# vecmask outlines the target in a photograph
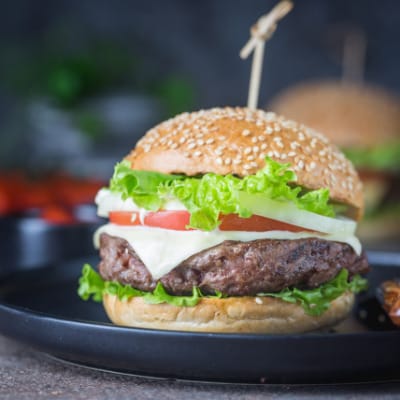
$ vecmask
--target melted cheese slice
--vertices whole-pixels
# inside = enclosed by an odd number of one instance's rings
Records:
[[[285,231],[252,232],[238,231],[222,231],[216,230],[208,232],[198,230],[186,231],[177,231],[158,228],[137,226],[121,226],[109,223],[101,227],[96,231],[94,239],[96,247],[99,247],[99,237],[102,232],[107,234],[125,239],[131,246],[140,258],[150,272],[154,279],[158,279],[169,272],[183,261],[192,255],[206,249],[217,245],[226,240],[249,241],[260,239],[297,239],[315,237],[323,239],[347,243],[354,249],[357,254],[361,254],[361,245],[358,239],[353,235],[343,236],[343,234],[319,235],[312,232],[302,232],[296,233]]]

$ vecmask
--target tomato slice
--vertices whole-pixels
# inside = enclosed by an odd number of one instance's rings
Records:
[[[310,231],[306,229],[298,226],[260,216],[254,215],[248,218],[242,218],[235,214],[231,214],[222,217],[222,220],[219,229],[223,231],[246,231],[261,232],[275,230],[296,232]]]
[[[50,205],[46,207],[41,211],[41,217],[48,222],[54,224],[66,225],[75,223],[76,221],[70,211],[63,207],[58,205]]]
[[[170,211],[147,212],[141,219],[139,212],[123,211],[114,211],[109,213],[110,222],[115,224],[127,226],[134,226],[141,225],[166,229],[177,230],[184,231],[189,224],[190,218],[189,212],[184,210],[172,210]],[[254,215],[249,218],[242,218],[234,214],[221,216],[221,222],[219,229],[223,231],[248,231],[259,232],[277,230],[294,232],[311,231],[301,227],[260,216]]]
[[[140,213],[138,212],[114,211],[109,213],[110,222],[120,225],[127,225],[129,226],[142,225],[174,230],[187,230],[186,227],[189,223],[190,219],[190,212],[183,210],[174,210],[172,211],[167,211],[149,212],[144,215],[141,222]]]

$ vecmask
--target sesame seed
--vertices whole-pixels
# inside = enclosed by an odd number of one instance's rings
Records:
[[[250,135],[251,133],[248,129],[244,129],[242,132],[242,135],[245,136],[245,137]]]
[[[225,161],[225,165],[230,165],[231,163],[231,159],[230,158],[226,158]]]
[[[172,143],[169,147],[172,149],[176,149],[178,146],[178,144],[176,143]]]
[[[300,147],[300,144],[297,142],[291,142],[290,145],[290,147],[294,150],[298,147]]]
[[[198,139],[200,140],[197,140],[197,144],[200,146],[204,145],[204,141],[202,139]]]
[[[216,148],[215,153],[217,156],[221,156],[223,153],[221,149],[217,149]]]
[[[266,143],[262,143],[264,144],[261,144],[261,150],[265,150],[267,148],[267,144]]]
[[[191,143],[186,147],[190,150],[193,149],[196,147],[196,144],[192,142],[193,143]]]
[[[256,153],[258,153],[260,149],[258,146],[254,146],[253,148],[253,152]]]
[[[255,302],[258,304],[263,304],[263,302],[261,298],[257,297],[255,297]]]
[[[251,147],[246,147],[244,150],[244,154],[246,155],[250,154],[252,150]]]
[[[253,143],[257,143],[258,140],[257,137],[252,137],[251,142]]]
[[[206,144],[210,144],[214,143],[214,139],[212,138],[210,138],[206,140]]]
[[[256,158],[252,155],[248,155],[247,158],[247,160],[251,161],[255,159]]]
[[[193,153],[195,157],[199,157],[202,153],[202,152],[198,150]]]
[[[245,170],[248,170],[252,168],[251,165],[247,164],[244,164],[243,167]]]
[[[179,140],[180,141],[178,142],[182,144],[186,142],[186,138],[185,137],[181,137]]]
[[[297,164],[297,165],[299,169],[303,169],[304,167],[304,163],[301,159]]]
[[[270,121],[274,119],[275,119],[276,115],[276,114],[272,112],[268,112],[265,114],[265,118]]]
[[[311,170],[312,170],[316,168],[316,163],[313,161],[312,161],[309,166]]]
[[[265,133],[269,135],[273,133],[274,132],[272,128],[271,127],[267,127],[265,131]]]
[[[223,161],[221,157],[219,157],[216,159],[216,163],[220,165],[224,164],[223,163]]]
[[[292,157],[296,156],[296,152],[292,151],[288,153],[289,158],[290,157]]]

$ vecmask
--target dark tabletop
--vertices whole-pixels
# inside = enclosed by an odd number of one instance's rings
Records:
[[[304,399],[308,398],[321,399],[343,398],[348,399],[400,399],[400,381],[396,382],[360,384],[332,385],[251,385],[213,384],[166,380],[160,380],[114,374],[82,368],[52,359],[28,347],[19,344],[12,340],[0,336],[0,399],[100,399],[123,399],[128,398],[139,399],[188,399],[192,400],[221,399],[225,400],[238,399],[248,400],[253,399]]]

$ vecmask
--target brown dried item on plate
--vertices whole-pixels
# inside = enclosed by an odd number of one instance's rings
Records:
[[[382,295],[382,305],[384,309],[394,324],[400,327],[400,280],[392,280],[390,281],[386,281],[381,284]]]

